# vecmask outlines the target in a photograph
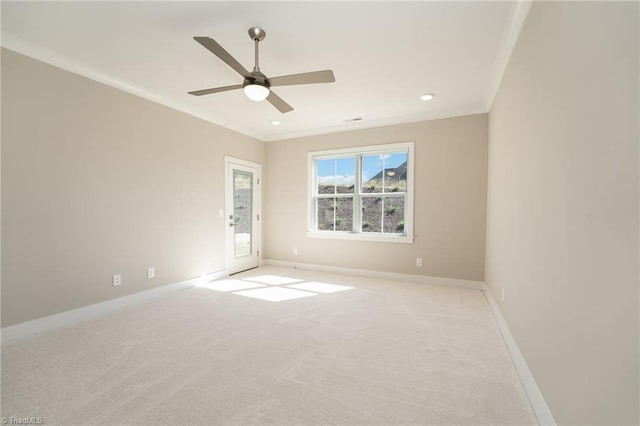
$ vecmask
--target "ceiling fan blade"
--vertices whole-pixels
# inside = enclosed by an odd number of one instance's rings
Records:
[[[228,65],[245,78],[250,76],[250,73],[230,54],[219,44],[214,40],[208,37],[194,37],[194,41],[195,40],[219,58]]]
[[[244,87],[242,86],[244,85],[240,84],[239,85],[235,85],[215,88],[206,89],[188,92],[188,94],[190,94],[196,96],[208,95],[209,94],[227,91],[236,89],[240,89]]]
[[[305,84],[328,83],[335,82],[335,78],[333,72],[330,70],[319,71],[282,76],[267,79],[271,86],[300,85]]]
[[[271,91],[266,99],[268,101],[282,113],[286,113],[292,111],[294,107],[292,107],[281,98],[274,93],[275,92]]]

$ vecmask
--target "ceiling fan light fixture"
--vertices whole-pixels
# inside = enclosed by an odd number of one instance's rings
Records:
[[[270,91],[268,87],[258,84],[248,84],[243,87],[244,92],[248,98],[254,101],[262,101],[266,99],[269,95]]]

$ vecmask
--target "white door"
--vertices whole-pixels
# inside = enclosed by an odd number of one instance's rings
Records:
[[[261,171],[261,165],[243,160],[225,156],[225,164],[226,176],[225,180],[226,194],[226,242],[227,272],[230,274],[257,267],[259,262],[261,239],[261,191],[260,187]]]

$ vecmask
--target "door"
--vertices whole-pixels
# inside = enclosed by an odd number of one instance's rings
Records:
[[[225,182],[226,190],[226,242],[227,272],[230,274],[257,267],[259,263],[261,240],[261,228],[260,224],[261,206],[261,192],[260,188],[261,170],[261,165],[243,160],[230,157],[225,157],[226,178]]]

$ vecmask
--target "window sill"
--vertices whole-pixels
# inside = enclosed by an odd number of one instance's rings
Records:
[[[331,239],[346,240],[369,241],[381,242],[404,243],[412,244],[414,241],[414,237],[406,235],[384,235],[369,233],[336,232],[330,231],[308,231],[306,236],[310,238]]]

